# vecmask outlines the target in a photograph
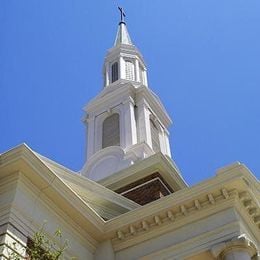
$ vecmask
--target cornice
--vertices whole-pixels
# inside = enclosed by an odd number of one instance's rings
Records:
[[[106,109],[107,106],[110,106],[124,102],[124,97],[126,100],[130,96],[134,96],[135,89],[134,85],[130,82],[129,81],[121,80],[121,82],[117,82],[115,85],[104,88],[102,92],[95,97],[84,107],[84,111],[90,114],[97,111]]]
[[[97,216],[93,210],[86,205],[73,189],[69,188],[40,158],[25,145],[22,145],[1,155],[0,169],[2,178],[21,171],[38,187],[42,190],[47,197],[58,198],[52,202],[60,206],[61,201],[67,207],[79,214],[80,222],[87,232],[99,241],[110,238],[116,251],[165,233],[201,219],[229,208],[234,209],[242,218],[246,220],[247,225],[256,238],[260,241],[259,183],[243,164],[236,164],[226,168],[228,171],[222,171],[212,178],[192,187],[186,187],[172,194],[151,203],[128,212],[105,222]]]
[[[116,232],[112,232],[112,242],[115,250],[121,250],[128,247],[178,228],[189,223],[191,223],[210,215],[231,207],[235,208],[237,203],[242,205],[253,221],[254,226],[252,227],[259,231],[260,231],[260,211],[258,206],[258,209],[247,191],[240,192],[236,189],[229,190],[222,188],[206,194],[201,194],[191,200],[189,200],[179,204],[178,203],[168,208],[164,208],[153,213],[148,209],[146,209],[147,215],[145,216],[136,212],[136,215],[141,216],[136,219],[131,216],[131,220],[120,221],[121,227],[118,221],[114,221],[111,225],[107,224],[106,232],[112,231],[117,225]]]
[[[219,190],[215,190],[214,193],[202,194],[197,197],[182,203],[174,203],[174,205],[157,210],[146,209],[147,214],[137,218],[131,217],[132,218],[122,222],[121,226],[115,222],[107,225],[107,231],[112,230],[117,226],[117,228],[112,238],[113,244],[116,250],[120,250],[127,246],[132,245],[138,242],[146,240],[182,226],[188,223],[204,217],[216,211],[217,206],[226,202],[224,206],[229,208],[237,195],[236,190],[228,191],[224,188]],[[139,216],[142,214],[135,214]]]
[[[139,58],[143,65],[145,65],[145,62],[143,57],[141,53],[137,47],[133,45],[129,45],[121,44],[120,46],[116,46],[112,48],[109,49],[105,57],[105,62],[109,61],[107,60],[112,60],[117,57],[124,54],[128,54],[136,56]]]

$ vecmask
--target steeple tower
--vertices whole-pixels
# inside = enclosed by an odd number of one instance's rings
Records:
[[[108,51],[104,61],[103,71],[104,81],[104,87],[100,94],[88,103],[84,109],[86,113],[85,119],[85,123],[87,127],[87,155],[86,162],[81,172],[84,175],[93,180],[100,180],[114,174],[119,171],[132,165],[154,154],[159,153],[169,157],[171,156],[168,137],[169,133],[167,129],[171,123],[171,120],[159,99],[148,87],[146,68],[144,60],[140,52],[133,43],[129,35],[124,19],[125,15],[120,7],[121,19],[119,23],[114,46]]]
[[[126,81],[130,81],[141,84],[147,86],[147,78],[146,67],[142,56],[138,49],[134,46],[127,30],[126,23],[124,19],[125,15],[122,9],[123,8],[119,8],[121,15],[121,20],[119,23],[114,45],[108,52],[105,58],[103,71],[104,77],[104,87],[106,87],[120,83],[125,83]]]

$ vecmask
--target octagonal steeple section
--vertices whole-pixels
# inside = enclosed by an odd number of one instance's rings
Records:
[[[133,45],[133,44],[129,35],[126,25],[126,23],[121,21],[119,24],[117,33],[116,38],[114,44],[114,46],[117,46],[121,44],[132,45]]]
[[[147,75],[146,66],[143,58],[139,50],[135,46],[132,41],[128,32],[126,24],[123,20],[118,24],[118,28],[115,40],[114,45],[111,49],[109,49],[105,58],[103,69],[104,87],[107,87],[117,85],[119,86],[127,82],[131,82],[137,84],[136,86],[141,85],[148,86],[147,79]]]

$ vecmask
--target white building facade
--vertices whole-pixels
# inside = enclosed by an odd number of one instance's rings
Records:
[[[64,259],[95,260],[169,259],[204,260],[222,259],[227,260],[259,260],[260,240],[260,183],[245,165],[237,163],[219,169],[214,177],[191,187],[185,182],[171,157],[168,128],[172,122],[160,100],[149,88],[146,65],[140,52],[131,41],[125,22],[121,19],[114,45],[107,53],[103,66],[104,88],[97,96],[86,105],[84,121],[87,133],[86,161],[81,171],[77,173],[35,152],[24,144],[0,154],[0,259],[9,259],[10,252],[16,251],[22,260],[27,255],[23,249],[36,232],[46,220],[46,234],[52,238],[53,230],[60,228],[70,247],[65,251]],[[13,241],[17,244],[16,248],[12,247]]]

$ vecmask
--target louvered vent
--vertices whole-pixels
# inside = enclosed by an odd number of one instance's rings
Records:
[[[126,79],[129,80],[133,80],[131,81],[135,80],[134,73],[134,65],[131,61],[127,61],[125,62],[126,74]]]
[[[159,132],[155,124],[152,119],[150,119],[151,133],[152,143],[152,147],[154,151],[155,152],[159,152],[160,150],[159,134]]]
[[[108,147],[111,146],[120,146],[120,131],[119,118],[119,114],[116,113],[106,118],[103,123],[102,136],[102,148]]]

